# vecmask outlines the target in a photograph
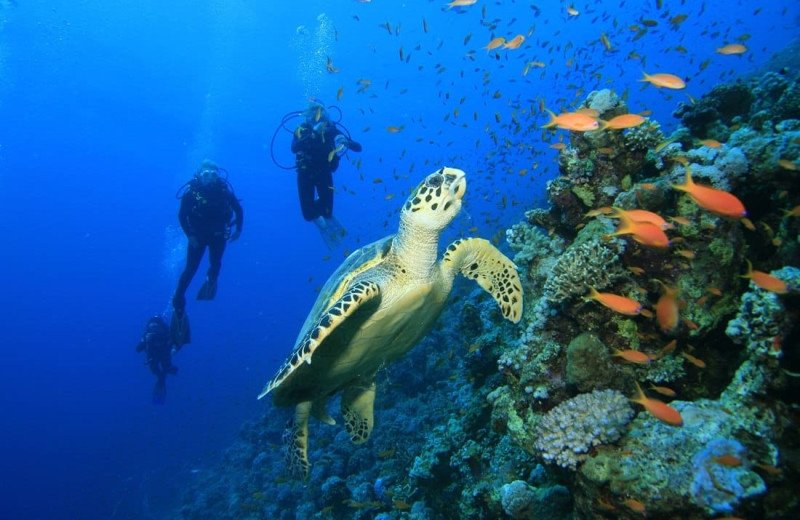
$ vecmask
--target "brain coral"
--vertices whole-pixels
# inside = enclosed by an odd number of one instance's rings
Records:
[[[619,254],[612,249],[595,241],[591,241],[569,248],[559,259],[548,278],[544,288],[546,298],[553,303],[560,303],[570,298],[587,294],[590,286],[599,289],[606,287],[616,280],[626,274],[617,260]]]
[[[614,390],[596,390],[590,393],[582,394],[564,402],[544,415],[537,427],[537,437],[535,445],[545,460],[554,462],[560,466],[574,469],[580,463],[586,459],[590,448],[597,445],[610,443],[619,439],[622,434],[622,429],[630,421],[634,414],[625,396]]]

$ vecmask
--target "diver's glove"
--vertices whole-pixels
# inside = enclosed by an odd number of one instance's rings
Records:
[[[340,147],[348,148],[350,142],[345,135],[340,134],[336,136],[334,142],[336,150]]]
[[[231,242],[235,241],[236,240],[240,237],[241,231],[240,227],[239,229],[238,227],[230,236],[228,240]]]

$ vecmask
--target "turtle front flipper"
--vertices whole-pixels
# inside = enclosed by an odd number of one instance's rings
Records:
[[[380,288],[375,282],[367,281],[362,281],[355,284],[344,293],[341,298],[332,305],[324,312],[316,323],[303,338],[287,361],[282,365],[278,373],[264,388],[258,397],[260,399],[282,383],[286,378],[304,362],[311,364],[314,351],[337,327],[364,304],[380,294]]]
[[[443,259],[443,268],[446,274],[452,278],[458,272],[475,281],[497,301],[505,318],[515,323],[519,322],[522,316],[523,298],[522,287],[515,264],[503,254],[487,240],[478,238],[459,239],[449,245]]]
[[[359,444],[367,441],[373,428],[374,420],[374,402],[376,387],[374,380],[366,386],[354,386],[346,389],[342,394],[341,409],[344,419],[346,431],[350,435],[352,443]]]
[[[294,478],[307,479],[309,474],[310,464],[307,457],[308,437],[308,421],[312,406],[312,401],[305,401],[300,403],[296,406],[294,419],[284,432],[283,437],[287,470],[290,476]]]

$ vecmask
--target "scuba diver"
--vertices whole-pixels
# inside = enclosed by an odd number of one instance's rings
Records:
[[[154,404],[164,404],[166,396],[166,387],[165,382],[167,374],[177,374],[178,368],[172,364],[171,356],[173,343],[167,323],[161,315],[156,315],[148,320],[141,338],[136,348],[136,353],[144,351],[146,355],[146,363],[157,378],[153,392],[152,399]]]
[[[206,248],[208,247],[210,264],[205,281],[197,295],[197,300],[213,300],[217,291],[217,281],[221,266],[221,261],[227,242],[237,240],[241,233],[243,224],[243,209],[227,179],[227,172],[209,160],[205,160],[195,173],[194,178],[180,188],[177,197],[181,200],[179,214],[180,225],[188,239],[186,266],[180,278],[172,299],[173,311],[171,329],[173,341],[177,348],[190,342],[190,333],[188,317],[185,311],[185,293],[198,268]],[[233,226],[236,230],[231,232]]]
[[[333,250],[346,232],[333,215],[333,182],[332,173],[337,170],[341,156],[349,150],[360,153],[362,145],[351,139],[347,130],[336,121],[332,121],[326,108],[320,102],[312,100],[303,112],[297,112],[287,115],[282,122],[281,127],[292,117],[302,116],[303,120],[293,133],[291,148],[296,157],[296,163],[298,193],[302,215],[305,220],[314,222],[327,246]]]

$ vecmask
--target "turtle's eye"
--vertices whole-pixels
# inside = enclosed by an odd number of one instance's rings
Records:
[[[426,186],[432,188],[437,188],[441,186],[444,180],[442,175],[438,174],[437,175],[431,176],[426,180]]]

